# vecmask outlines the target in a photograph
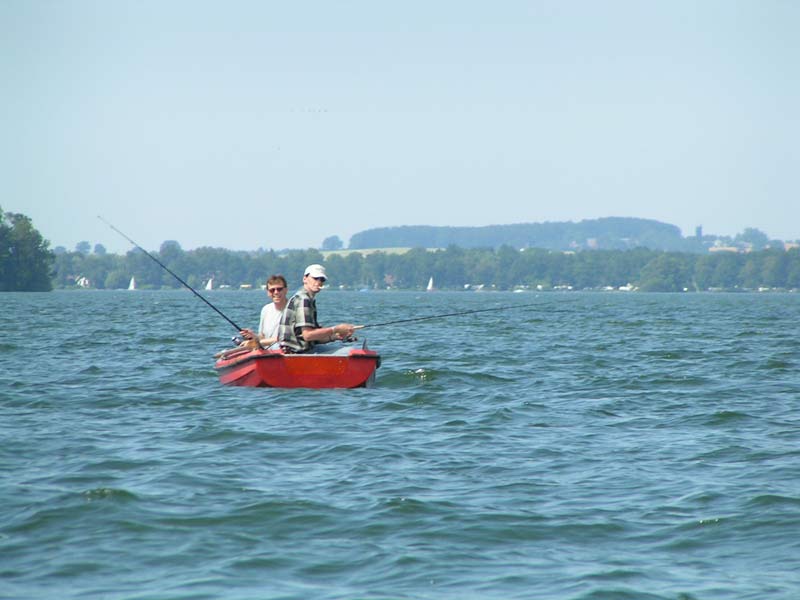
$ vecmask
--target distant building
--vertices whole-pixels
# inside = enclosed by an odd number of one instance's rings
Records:
[[[696,227],[695,232],[695,237],[699,239],[702,239],[703,235],[703,230],[702,225],[700,225]]]

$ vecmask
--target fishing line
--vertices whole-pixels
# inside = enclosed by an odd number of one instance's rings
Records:
[[[385,322],[365,325],[358,327],[360,329],[412,322],[448,317],[453,316],[458,316],[499,310],[501,308],[499,307],[492,308],[480,309],[441,314],[412,318],[396,320]],[[538,304],[531,303],[531,304],[512,305],[503,307],[503,309],[514,308],[521,308],[533,306]]]
[[[220,315],[238,331],[243,330],[236,323],[229,318],[220,310],[204,297],[195,290],[187,283],[160,261],[129,237],[107,221],[102,217],[98,215],[98,218],[104,223],[127,240],[179,281],[183,285]]]

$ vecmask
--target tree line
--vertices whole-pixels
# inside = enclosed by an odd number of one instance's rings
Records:
[[[51,275],[54,257],[49,248],[49,244],[33,226],[31,219],[21,214],[3,211],[0,206],[0,291],[50,291],[52,287]]]
[[[316,249],[285,251],[263,250],[248,252],[206,247],[184,251],[176,241],[165,241],[153,255],[196,289],[212,278],[216,287],[260,287],[271,274],[282,273],[293,287],[300,287],[305,265],[322,262],[328,268],[332,286],[353,289],[423,289],[432,276],[438,289],[489,289],[508,290],[520,287],[539,289],[598,289],[633,285],[644,291],[684,291],[770,289],[800,289],[800,249],[768,249],[746,253],[718,252],[714,253],[668,252],[644,248],[566,252],[537,248],[518,249],[506,244],[495,248],[465,248],[454,245],[432,251],[419,247],[403,253],[343,251],[323,253]],[[159,289],[180,287],[180,283],[137,248],[123,255],[110,254],[98,243],[92,252],[88,242],[80,242],[74,251],[52,251],[26,215],[0,211],[0,291],[48,291],[55,288],[122,289],[135,277],[139,288]]]
[[[332,286],[348,289],[423,289],[432,276],[438,289],[488,289],[509,290],[519,287],[538,289],[599,289],[632,285],[643,291],[675,292],[679,291],[740,290],[764,288],[800,289],[800,249],[785,250],[771,249],[747,253],[722,252],[705,254],[657,251],[644,248],[629,250],[559,252],[542,249],[517,249],[510,247],[471,249],[454,246],[434,251],[416,247],[404,253],[374,252],[323,253],[316,249],[294,250],[279,254],[273,251],[247,252],[205,247],[184,252],[176,241],[166,241],[154,255],[196,290],[212,277],[216,286],[259,288],[272,273],[284,274],[292,287],[300,287],[305,265],[322,262],[328,270]],[[139,288],[178,288],[181,284],[140,250],[135,249],[124,255],[72,252],[61,253],[55,257],[54,284],[60,288],[74,287],[79,278],[85,278],[94,289],[124,289],[133,275]]]

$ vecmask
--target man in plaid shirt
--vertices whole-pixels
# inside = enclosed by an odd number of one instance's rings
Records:
[[[281,348],[288,353],[298,353],[313,352],[318,344],[349,338],[353,336],[356,327],[352,324],[342,323],[332,327],[320,327],[317,318],[315,296],[322,288],[327,279],[324,267],[318,264],[311,264],[305,270],[303,281],[303,288],[296,293],[289,301],[281,319],[278,336]]]

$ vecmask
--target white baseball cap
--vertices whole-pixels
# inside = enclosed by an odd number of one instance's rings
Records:
[[[305,270],[304,276],[310,276],[316,278],[321,277],[327,279],[325,268],[321,265],[317,264],[310,264]]]

